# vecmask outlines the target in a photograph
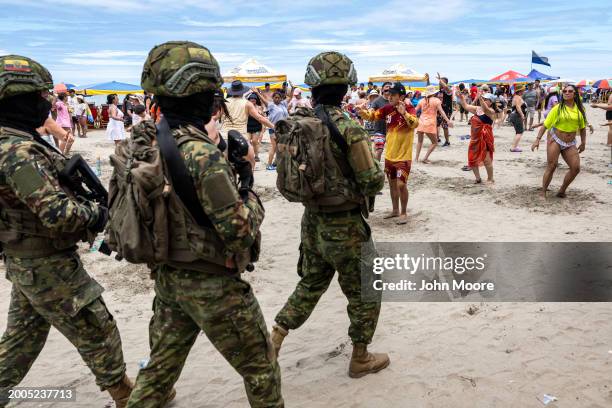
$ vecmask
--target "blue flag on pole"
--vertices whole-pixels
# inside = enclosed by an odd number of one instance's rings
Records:
[[[532,50],[532,63],[538,64],[545,65],[550,67],[551,66],[549,62],[547,57],[539,56],[536,52]]]

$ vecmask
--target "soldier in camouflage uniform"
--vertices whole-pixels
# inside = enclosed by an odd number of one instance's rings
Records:
[[[73,344],[95,376],[97,384],[112,395],[117,407],[125,407],[132,385],[126,376],[120,336],[115,322],[101,296],[103,289],[85,270],[76,252],[76,243],[100,232],[107,221],[107,210],[103,207],[75,196],[58,182],[58,175],[66,159],[43,141],[36,131],[48,117],[51,106],[46,97],[52,84],[51,76],[45,68],[31,59],[14,55],[0,57],[0,240],[7,278],[12,284],[7,327],[0,341],[0,407],[7,405],[6,393],[24,378],[43,347],[52,325]]]
[[[149,328],[151,352],[149,364],[139,372],[134,390],[128,403],[129,408],[161,407],[173,384],[177,381],[190,350],[202,330],[215,347],[243,378],[249,402],[252,407],[282,407],[280,372],[262,313],[250,285],[240,277],[240,269],[231,257],[224,266],[201,259],[182,266],[171,264],[158,264],[153,267],[156,295],[153,306],[154,313]],[[264,217],[264,210],[257,196],[250,190],[245,200],[239,196],[232,170],[219,148],[207,137],[204,125],[210,120],[215,91],[219,90],[222,80],[218,63],[206,48],[192,42],[169,42],[152,48],[144,66],[142,76],[142,89],[155,94],[164,118],[167,122],[192,181],[202,209],[214,227],[215,235],[210,238],[219,242],[232,253],[242,252],[252,246]],[[150,122],[144,122],[135,127],[132,138],[141,138],[140,133],[147,133],[150,139],[155,139],[155,129]]]
[[[306,321],[322,295],[327,289],[336,271],[341,288],[349,302],[347,309],[350,321],[349,335],[353,343],[353,351],[348,374],[353,378],[376,372],[388,367],[389,361],[387,354],[375,354],[367,352],[367,345],[372,341],[380,311],[380,298],[372,302],[363,301],[361,295],[361,264],[367,261],[362,254],[362,247],[373,248],[370,229],[364,218],[359,204],[349,202],[342,205],[329,207],[305,204],[306,208],[302,220],[300,254],[297,270],[301,280],[283,308],[275,318],[276,324],[273,329],[272,340],[277,354],[289,330],[298,328]],[[349,85],[356,84],[357,77],[352,61],[344,55],[336,52],[323,52],[310,60],[304,82],[312,87],[312,97],[318,108],[325,111],[349,146],[348,157],[332,139],[331,146],[336,159],[344,162],[352,171],[357,191],[365,200],[376,195],[384,186],[384,175],[379,164],[372,156],[368,133],[357,123],[347,117],[339,107]]]

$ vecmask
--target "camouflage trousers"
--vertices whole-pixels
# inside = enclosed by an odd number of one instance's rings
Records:
[[[22,381],[44,346],[51,326],[55,327],[62,334],[75,346],[83,359],[95,376],[97,385],[103,390],[119,382],[125,373],[125,367],[120,336],[115,322],[101,296],[103,289],[84,269],[76,252],[43,258],[29,259],[6,257],[5,262],[8,279],[13,283],[8,315],[7,327],[0,341],[0,406],[6,405],[1,400],[1,395]]]
[[[153,306],[154,314],[150,322],[149,331],[151,352],[149,364],[139,372],[134,390],[128,403],[128,408],[142,408],[163,407],[166,397],[179,377],[188,355],[199,333],[203,331],[214,346],[243,378],[248,399],[252,407],[284,407],[281,391],[280,371],[261,310],[249,284],[237,276],[205,275],[201,272],[160,266],[154,270],[156,276],[155,289],[156,295]]]
[[[361,266],[370,261],[375,252],[369,227],[359,212],[325,213],[313,213],[307,209],[302,217],[300,255],[297,268],[297,272],[301,279],[285,305],[275,318],[276,323],[289,330],[299,328],[308,318],[322,295],[327,289],[337,270],[339,286],[348,300],[347,312],[350,320],[349,335],[353,343],[370,343],[376,328],[381,306],[380,297],[367,302],[361,299]],[[362,256],[362,247],[367,249]]]

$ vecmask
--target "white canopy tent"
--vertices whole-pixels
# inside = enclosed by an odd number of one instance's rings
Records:
[[[404,64],[399,63],[395,64],[384,70],[378,75],[371,76],[368,81],[375,82],[383,82],[387,81],[394,82],[398,81],[402,82],[408,82],[429,81],[429,74],[421,74],[412,69],[405,66]]]
[[[272,69],[254,59],[248,59],[248,60],[224,74],[223,77],[225,83],[229,83],[235,80],[240,80],[246,83],[275,82],[282,82],[287,80],[287,75]]]

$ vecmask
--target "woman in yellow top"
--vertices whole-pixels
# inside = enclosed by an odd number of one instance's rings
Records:
[[[551,136],[548,140],[547,147],[547,167],[544,173],[543,180],[542,195],[546,198],[546,193],[558,163],[558,159],[560,154],[568,165],[569,169],[557,194],[561,198],[565,198],[567,188],[575,178],[580,171],[580,159],[579,154],[585,150],[586,144],[586,129],[587,123],[586,114],[576,87],[572,85],[566,85],[563,89],[561,102],[553,107],[547,116],[543,127],[540,128],[537,138],[532,145],[532,151],[538,149],[540,140],[547,129],[551,129]],[[577,148],[576,134],[580,132],[581,143]]]

